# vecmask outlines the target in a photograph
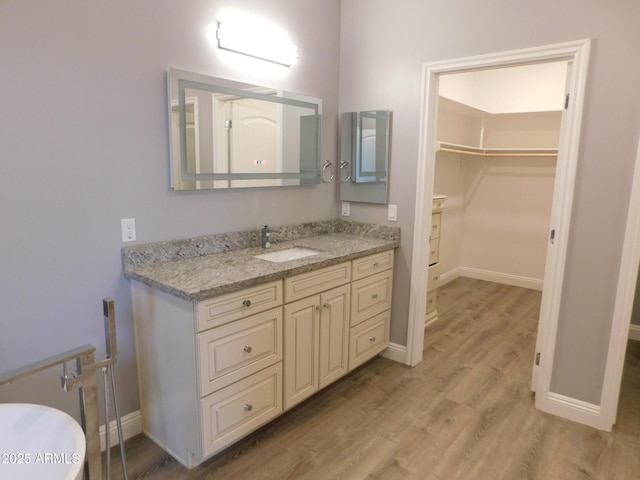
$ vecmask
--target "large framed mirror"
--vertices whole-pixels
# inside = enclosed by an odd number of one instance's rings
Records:
[[[321,178],[321,99],[256,85],[252,85],[170,68],[167,76],[169,111],[171,170],[171,187],[176,190],[216,189],[310,185],[320,184]]]
[[[341,114],[340,131],[340,197],[342,201],[347,201],[382,204],[387,204],[389,160],[389,150],[391,112],[387,110],[371,110],[373,111],[347,112]]]

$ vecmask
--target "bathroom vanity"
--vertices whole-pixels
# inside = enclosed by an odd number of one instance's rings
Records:
[[[221,235],[123,248],[124,275],[131,279],[143,432],[190,469],[377,355],[388,346],[393,272],[394,250],[399,244],[399,229],[339,220],[279,228],[281,232],[272,235],[273,253],[306,250],[318,252],[301,258],[272,261],[255,257],[266,252],[259,245],[260,231]]]

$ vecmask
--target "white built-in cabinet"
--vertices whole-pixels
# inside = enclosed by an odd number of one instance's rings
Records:
[[[134,321],[143,431],[189,469],[193,467],[315,393],[383,351],[389,344],[390,313],[394,250],[388,251],[314,270],[197,302],[190,302],[141,283],[133,282]]]
[[[446,196],[442,195],[433,196],[431,223],[431,228],[429,238],[429,255],[428,278],[426,309],[425,323],[425,327],[437,320],[438,316],[437,302],[438,296],[438,289],[441,284],[440,243],[440,236],[442,225],[442,217],[445,206]]]

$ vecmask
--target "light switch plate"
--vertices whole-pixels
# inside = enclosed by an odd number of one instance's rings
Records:
[[[346,216],[346,217],[350,216],[350,203],[348,202],[344,202],[343,200],[342,205],[342,216]]]
[[[388,220],[391,221],[397,221],[397,205],[390,205],[392,204],[388,205]]]

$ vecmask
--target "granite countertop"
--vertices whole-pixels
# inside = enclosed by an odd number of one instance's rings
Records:
[[[273,245],[268,251],[258,246],[246,247],[247,243],[259,246],[259,230],[172,242],[164,242],[123,248],[123,267],[125,276],[186,300],[196,301],[319,268],[380,252],[399,246],[400,234],[398,227],[386,227],[337,220],[296,226],[274,227],[283,230],[278,234],[272,234]],[[301,247],[317,250],[319,254],[304,258],[280,263],[254,258],[255,255],[287,249],[294,247]],[[310,232],[314,233],[310,236],[300,236]]]

